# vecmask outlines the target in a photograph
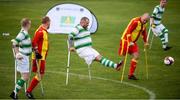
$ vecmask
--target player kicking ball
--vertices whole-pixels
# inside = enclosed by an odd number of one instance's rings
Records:
[[[29,19],[25,18],[24,17],[21,21],[21,25],[22,27],[20,31],[16,37],[16,38],[11,40],[15,56],[16,62],[17,71],[20,72],[21,76],[21,77],[17,82],[15,86],[15,88],[13,92],[11,93],[10,97],[13,99],[18,99],[17,93],[18,95],[18,93],[25,83],[29,78],[29,56],[31,55],[32,51],[31,41],[28,31],[30,29],[31,25],[31,21]]]
[[[134,74],[138,61],[139,55],[139,51],[138,46],[136,42],[139,38],[141,35],[143,38],[145,49],[147,45],[148,47],[147,36],[146,27],[146,23],[147,23],[150,17],[148,13],[146,13],[142,15],[143,16],[137,17],[132,19],[125,30],[121,38],[120,42],[119,55],[122,56],[126,56],[124,55],[129,54],[133,56],[133,58],[131,60],[129,72],[128,79],[134,80],[138,80],[137,79]]]
[[[79,56],[80,57],[84,59],[89,66],[93,61],[97,61],[101,63],[102,65],[116,69],[118,71],[119,71],[123,63],[123,61],[122,61],[119,63],[118,64],[102,56],[94,49],[93,50],[92,43],[92,42],[90,31],[87,30],[87,28],[89,24],[89,19],[87,17],[83,17],[80,21],[80,24],[77,25],[69,35],[70,51],[76,51],[76,52]],[[74,45],[73,43],[74,41]]]
[[[162,43],[162,47],[164,50],[165,51],[166,51],[172,48],[173,47],[169,47],[168,44],[168,30],[161,22],[163,14],[165,10],[165,7],[167,3],[167,0],[160,0],[160,5],[157,5],[154,9],[151,20],[151,27],[154,34],[154,35],[159,37]]]

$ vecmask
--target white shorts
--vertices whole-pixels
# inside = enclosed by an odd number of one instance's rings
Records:
[[[152,30],[155,36],[160,36],[162,33],[163,29],[166,29],[164,25],[163,24],[159,24],[161,25],[157,25],[154,29],[153,27]]]
[[[93,61],[94,61],[96,57],[100,55],[96,50],[91,47],[83,47],[85,48],[81,48],[77,50],[76,51],[79,56],[80,57],[84,59],[89,66]]]
[[[29,73],[29,56],[23,55],[22,54],[23,58],[22,60],[18,60],[17,58],[16,62],[17,66],[17,71],[21,73]]]

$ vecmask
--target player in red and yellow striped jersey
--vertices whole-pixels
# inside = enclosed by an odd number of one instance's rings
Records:
[[[130,79],[137,80],[137,79],[134,75],[134,71],[135,71],[139,56],[138,44],[137,46],[136,42],[141,34],[142,37],[143,35],[144,45],[146,46],[148,45],[147,41],[146,24],[150,18],[149,14],[147,13],[146,13],[141,16],[142,17],[137,17],[132,19],[127,27],[124,32],[121,38],[120,42],[119,55],[125,56],[126,54],[126,52],[134,57],[132,58],[128,77]],[[128,47],[129,45],[129,49]],[[128,52],[127,50],[128,48]]]
[[[48,52],[49,45],[48,42],[48,34],[47,29],[48,29],[50,25],[50,21],[49,16],[48,18],[47,16],[42,18],[42,25],[40,25],[40,26],[36,31],[34,37],[32,41],[32,46],[34,50],[33,54],[32,55],[32,71],[36,73],[37,73],[33,78],[30,84],[30,85],[27,90],[26,95],[29,99],[33,99],[34,98],[32,94],[32,90],[38,85],[39,81],[42,81],[39,79],[42,79],[43,75],[44,75],[46,59]],[[38,73],[40,73],[40,78],[38,77]],[[39,66],[37,66],[36,62],[37,62]],[[41,68],[38,68],[39,67]]]

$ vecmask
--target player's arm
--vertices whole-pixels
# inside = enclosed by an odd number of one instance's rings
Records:
[[[132,21],[129,26],[127,32],[127,39],[129,43],[129,46],[135,45],[134,44],[132,41],[132,33],[136,28],[138,24],[138,22],[136,21]]]
[[[33,39],[32,42],[33,51],[34,51],[37,59],[41,59],[42,57],[40,53],[39,52],[38,48],[39,40],[40,42],[43,38],[43,32],[41,31],[37,31],[35,34]]]
[[[79,32],[77,28],[74,28],[72,32],[69,34],[68,39],[69,47],[68,47],[70,51],[75,51],[74,44],[73,46],[73,41],[76,36]]]
[[[154,27],[151,25],[154,25],[154,19],[151,15],[150,22],[151,27]]]
[[[74,39],[77,35],[79,32],[80,31],[76,28],[73,28],[72,32],[70,33],[69,34],[69,39],[74,40]]]
[[[156,27],[154,23],[154,18],[156,18],[156,16],[158,13],[158,9],[159,8],[155,7],[151,16],[150,20],[150,24],[152,28],[155,28]]]
[[[69,36],[68,37],[68,49],[71,51],[75,51],[75,48],[72,46],[74,46],[73,43],[73,38]]]
[[[23,58],[20,52],[19,51],[20,43],[25,37],[26,36],[22,33],[19,33],[16,37],[16,38],[11,40],[12,44],[12,48],[13,48],[15,53],[15,57],[20,60],[23,59]]]
[[[152,28],[155,28],[156,26],[154,23],[154,18],[152,16],[150,19],[150,24]]]
[[[144,42],[144,45],[146,48],[149,44],[148,43],[147,37],[147,33],[146,28],[145,28],[142,33],[142,37]]]

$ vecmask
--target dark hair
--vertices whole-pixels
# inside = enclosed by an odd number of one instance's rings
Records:
[[[81,21],[84,20],[85,21],[90,19],[86,17],[83,17],[82,16]]]
[[[162,1],[166,1],[167,2],[169,0],[160,0],[160,3]]]
[[[21,21],[21,26],[24,27],[26,27],[29,23],[30,25],[30,20],[27,18],[23,18]]]
[[[43,17],[41,22],[43,23],[41,24],[45,24],[50,21],[50,18],[48,16],[44,16],[46,17]]]

